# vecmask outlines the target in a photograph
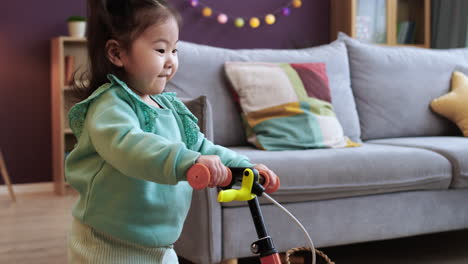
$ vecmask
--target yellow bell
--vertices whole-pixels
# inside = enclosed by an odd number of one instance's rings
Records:
[[[223,190],[218,193],[218,202],[244,201],[247,201],[255,198],[257,196],[254,194],[252,194],[252,187],[254,182],[255,176],[254,172],[250,169],[248,169],[244,170],[241,186],[241,188],[237,190],[238,189],[233,189]]]

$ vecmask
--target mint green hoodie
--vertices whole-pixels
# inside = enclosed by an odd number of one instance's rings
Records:
[[[117,238],[147,246],[159,247],[173,244],[179,237],[190,206],[192,190],[186,180],[186,173],[200,155],[218,155],[226,166],[253,166],[246,157],[208,141],[199,130],[196,118],[173,93],[163,93],[152,97],[163,109],[153,107],[147,104],[121,81],[113,75],[108,75],[110,82],[99,87],[90,97],[74,106],[69,113],[70,125],[78,141],[75,147],[66,159],[65,176],[68,183],[80,193],[80,197],[73,209],[73,216],[85,224]]]

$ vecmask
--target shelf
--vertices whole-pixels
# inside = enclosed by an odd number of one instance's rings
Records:
[[[84,77],[88,67],[87,42],[86,38],[80,38],[65,36],[60,36],[51,39],[51,61],[50,65],[51,77],[51,119],[52,163],[54,184],[55,192],[60,195],[65,193],[64,167],[65,153],[72,151],[77,142],[72,131],[69,127],[68,122],[68,112],[79,100],[75,95],[74,90],[72,85],[64,85],[72,82],[65,80],[71,80],[71,76],[76,76],[77,78]],[[82,84],[76,83],[80,86],[86,86],[87,82]]]
[[[426,46],[422,44],[377,44],[383,46],[402,47],[409,47],[422,48],[426,48]]]
[[[423,48],[427,47],[423,44],[398,44],[395,46],[410,47]]]
[[[66,36],[61,36],[57,38],[60,39],[58,40],[65,42],[73,42],[86,43],[87,41],[87,39],[86,38],[82,38]]]
[[[334,39],[338,34],[338,32],[343,32],[352,37],[378,44],[392,46],[430,48],[430,23],[431,0],[426,0],[330,0],[330,36]],[[406,41],[398,40],[399,31],[404,28],[403,34],[400,39],[404,38]],[[404,41],[409,44],[403,44]]]

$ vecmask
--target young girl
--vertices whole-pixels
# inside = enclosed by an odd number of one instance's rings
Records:
[[[165,85],[175,74],[178,66],[177,45],[179,30],[179,15],[162,0],[90,0],[88,4],[88,48],[90,63],[90,83],[85,91],[87,98],[73,107],[69,113],[70,125],[78,141],[75,147],[66,160],[66,180],[81,194],[73,210],[74,217],[69,243],[70,263],[172,263],[179,263],[172,246],[179,236],[191,202],[192,189],[186,180],[186,171],[196,163],[202,163],[208,167],[212,175],[211,188],[224,181],[228,175],[225,166],[251,166],[268,172],[272,186],[277,182],[276,175],[263,165],[252,165],[247,158],[207,140],[196,125],[197,120],[173,93],[163,93]]]

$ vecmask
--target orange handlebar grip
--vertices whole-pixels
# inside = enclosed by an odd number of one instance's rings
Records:
[[[192,187],[193,188],[197,190],[200,190],[207,187],[211,181],[211,175],[209,170],[208,167],[203,164],[199,163],[195,163],[187,172],[187,180]],[[223,187],[227,186],[231,183],[232,179],[232,173],[230,169],[226,167],[228,171],[228,176],[226,180],[221,184],[219,186]]]
[[[270,186],[270,179],[268,175],[265,171],[261,170],[259,170],[260,177],[261,176],[262,176],[264,180],[264,182],[261,186],[265,187],[265,192],[268,193],[273,193],[277,191],[279,189],[280,185],[280,180],[278,176],[275,185]]]
[[[194,166],[193,164],[187,172],[187,180],[190,185],[196,190],[200,190],[207,187],[210,182],[211,177],[210,174],[208,167],[202,164],[198,163],[194,164]]]

